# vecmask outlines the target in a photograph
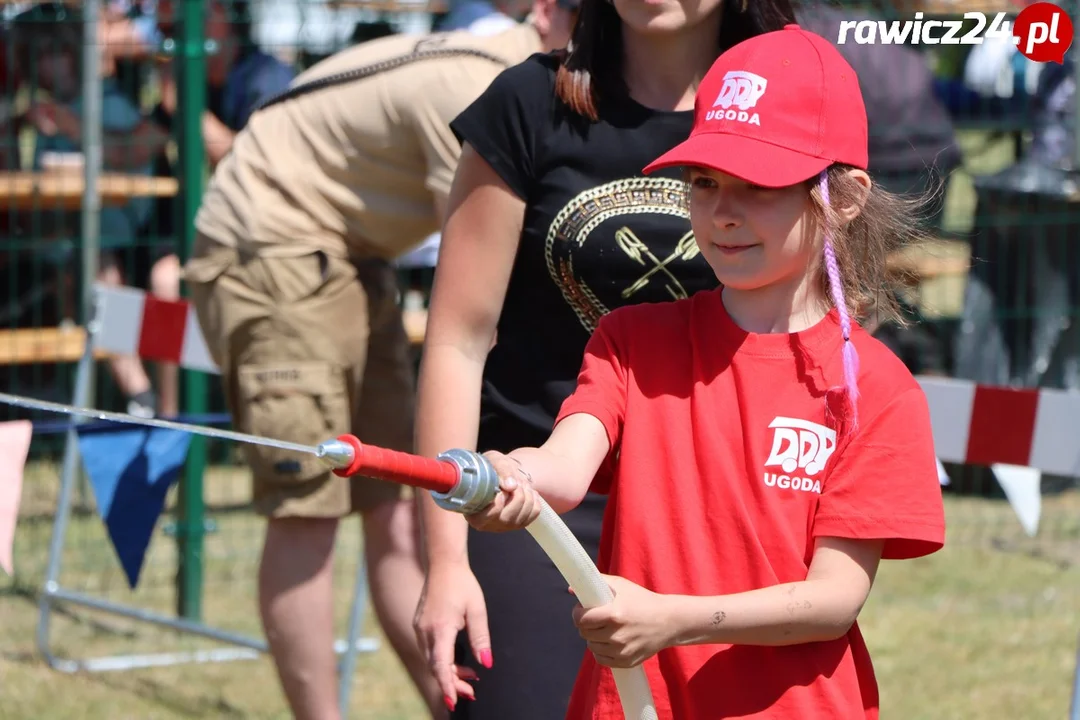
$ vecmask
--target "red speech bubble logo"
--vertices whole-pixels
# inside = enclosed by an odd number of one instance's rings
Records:
[[[1066,13],[1058,6],[1049,2],[1037,2],[1027,7],[1019,13],[1013,26],[1014,41],[1023,55],[1034,62],[1055,62],[1062,65],[1065,54],[1073,42],[1074,32],[1072,22]]]

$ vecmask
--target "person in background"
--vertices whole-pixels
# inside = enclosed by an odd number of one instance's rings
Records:
[[[210,351],[222,370],[223,389],[236,428],[263,436],[307,444],[348,432],[373,445],[404,451],[412,449],[414,398],[412,352],[404,327],[393,260],[416,246],[442,223],[460,150],[448,124],[505,69],[538,52],[566,46],[574,12],[549,0],[536,0],[528,20],[498,35],[479,37],[466,33],[384,37],[345,50],[303,72],[289,89],[295,92],[253,114],[212,176],[196,218],[197,243],[183,271]],[[442,697],[421,653],[411,624],[423,582],[413,500],[396,484],[358,477],[338,478],[317,459],[253,446],[245,449],[253,473],[254,509],[268,520],[258,575],[259,613],[292,715],[302,720],[337,719],[333,618],[333,550],[340,519],[356,513],[362,516],[363,544],[375,615],[434,717],[446,716]],[[323,78],[397,60],[402,63],[356,79],[321,86]],[[456,53],[423,58],[426,50]]]
[[[202,134],[207,161],[212,170],[230,150],[236,134],[244,127],[255,108],[265,99],[287,88],[294,76],[292,69],[276,58],[257,49],[250,41],[248,24],[244,15],[246,3],[212,0],[206,6],[205,36],[218,43],[218,52],[207,59],[207,106],[202,115]],[[167,241],[158,243],[152,253],[148,287],[152,293],[164,299],[180,299],[180,263],[176,248],[176,198],[162,198],[157,201],[152,224],[143,232]],[[154,122],[171,134],[175,131],[177,104],[177,87],[171,64],[161,67],[161,100],[151,113]],[[166,416],[174,416],[179,412],[178,367],[172,364],[161,362],[158,366],[159,412]],[[174,0],[158,0],[156,9],[157,31],[162,38],[175,36],[179,4]],[[155,157],[154,174],[169,176],[177,174],[169,154],[162,152]]]
[[[19,44],[18,58],[26,76],[37,78],[37,87],[49,94],[49,100],[36,100],[30,106],[26,118],[36,131],[34,167],[40,171],[53,158],[82,152],[82,21],[79,9],[59,3],[40,3],[15,18],[12,23],[12,36]],[[165,147],[169,136],[145,118],[120,89],[112,77],[103,77],[102,85],[103,168],[108,171],[147,175],[152,174],[152,158]],[[131,257],[139,228],[149,217],[152,207],[150,199],[136,198],[119,207],[103,207],[100,213],[100,260],[98,282],[109,285],[123,285],[125,281],[125,260]],[[154,414],[156,403],[149,378],[138,356],[113,356],[108,360],[112,375],[127,399],[127,412],[146,417]]]
[[[572,392],[587,340],[607,311],[626,305],[676,300],[716,286],[716,279],[695,244],[684,201],[684,182],[675,170],[644,178],[641,169],[653,158],[684,140],[692,125],[696,86],[720,52],[740,41],[795,21],[786,0],[612,0],[584,0],[569,51],[535,55],[505,72],[451,126],[463,145],[436,270],[419,382],[416,451],[430,457],[452,448],[507,451],[541,443],[550,433],[561,402]],[[585,644],[569,620],[573,601],[559,572],[527,532],[494,536],[470,531],[462,516],[439,509],[428,495],[421,495],[427,567],[425,590],[415,624],[442,692],[458,720],[547,720],[563,718]],[[595,561],[605,503],[604,495],[593,493],[563,519]],[[475,672],[480,678],[474,693],[470,680]]]

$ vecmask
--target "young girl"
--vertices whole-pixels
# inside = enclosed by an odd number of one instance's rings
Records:
[[[852,320],[883,290],[888,252],[915,234],[904,203],[875,189],[867,175],[867,116],[855,74],[828,41],[793,26],[741,42],[718,59],[698,89],[694,128],[687,140],[645,168],[688,167],[690,215],[697,243],[722,287],[673,302],[619,308],[602,318],[587,348],[576,390],[563,404],[551,437],[540,447],[486,454],[503,478],[504,491],[487,510],[468,519],[479,530],[523,528],[537,516],[539,494],[559,513],[574,507],[590,488],[610,493],[598,563],[615,593],[614,603],[572,615],[588,647],[570,703],[569,719],[623,718],[609,667],[645,666],[661,718],[877,718],[878,695],[874,672],[856,619],[868,595],[880,560],[920,557],[943,547],[944,523],[927,403],[918,383],[895,356]]]
[[[718,56],[737,42],[795,21],[790,0],[583,0],[571,25],[562,16],[574,0],[537,0],[530,20],[539,27],[573,29],[566,52],[537,54],[504,72],[450,126],[463,144],[441,239],[418,384],[415,450],[431,457],[450,447],[502,451],[541,444],[550,434],[562,403],[573,389],[587,343],[601,315],[624,305],[668,301],[715,288],[717,278],[694,244],[679,169],[671,168],[644,178],[641,168],[685,139],[693,126],[695,90]],[[416,631],[455,720],[552,720],[564,717],[585,643],[567,617],[576,604],[554,564],[526,532],[492,535],[472,530],[460,515],[441,509],[424,494],[420,497],[426,564],[425,590],[415,616]],[[598,556],[606,497],[590,492],[563,519],[591,557]]]

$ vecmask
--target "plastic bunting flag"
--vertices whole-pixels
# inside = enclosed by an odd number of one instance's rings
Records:
[[[132,589],[136,588],[149,543],[164,505],[167,492],[177,477],[187,455],[191,437],[188,433],[164,428],[153,428],[111,425],[77,429],[80,453],[94,493],[99,514],[105,524],[111,541]]]

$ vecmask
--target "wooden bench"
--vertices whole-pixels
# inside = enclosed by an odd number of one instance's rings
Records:
[[[86,331],[80,326],[0,330],[0,366],[11,365],[48,364],[77,362],[85,351]],[[426,326],[427,310],[405,310],[403,319],[410,342],[416,346],[422,345]],[[94,354],[97,359],[107,359],[108,353],[101,351]]]
[[[13,172],[0,172],[0,204],[5,210],[16,209],[25,211],[46,209],[75,211],[82,207],[85,180],[81,173],[69,172],[37,172],[17,171]],[[98,178],[98,192],[103,206],[121,206],[136,198],[153,197],[173,197],[179,193],[179,181],[170,177],[154,177],[113,173],[102,173]]]
[[[84,352],[86,337],[85,329],[78,326],[0,330],[0,365],[50,364],[55,363],[77,362]],[[108,356],[103,352],[95,354],[100,359]]]

